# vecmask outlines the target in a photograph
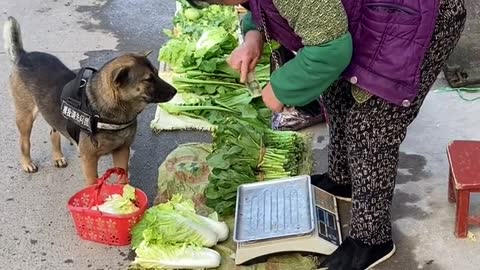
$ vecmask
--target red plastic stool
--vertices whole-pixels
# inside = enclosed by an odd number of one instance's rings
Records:
[[[448,198],[451,203],[456,203],[456,212],[455,235],[459,238],[465,238],[468,234],[468,225],[480,225],[480,217],[469,216],[470,192],[480,192],[480,141],[459,141],[457,140],[450,143],[447,148],[447,153],[449,161],[449,177]]]

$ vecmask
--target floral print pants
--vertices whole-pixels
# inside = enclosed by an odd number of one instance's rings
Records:
[[[361,103],[356,102],[352,95],[351,84],[344,80],[337,81],[324,95],[324,101],[330,120],[330,142],[328,159],[329,163],[328,174],[331,179],[340,184],[352,184],[352,218],[350,226],[350,236],[367,244],[379,244],[384,243],[392,239],[392,233],[390,217],[390,209],[393,197],[398,164],[399,148],[406,135],[407,128],[416,117],[427,94],[434,83],[448,57],[456,46],[464,27],[466,15],[463,0],[442,0],[433,37],[422,66],[421,82],[419,94],[409,107],[402,107],[387,102],[380,98],[374,96]]]

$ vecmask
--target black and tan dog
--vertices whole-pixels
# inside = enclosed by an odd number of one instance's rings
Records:
[[[21,164],[24,170],[30,173],[37,172],[38,168],[31,159],[30,150],[30,137],[33,124],[39,111],[52,129],[50,134],[53,152],[53,159],[55,167],[66,167],[67,163],[61,149],[61,134],[78,146],[81,158],[83,173],[88,185],[93,184],[97,178],[97,164],[101,156],[112,154],[114,166],[128,170],[130,147],[135,137],[137,124],[136,119],[138,114],[144,110],[149,103],[157,103],[166,102],[172,99],[177,92],[173,87],[158,77],[157,71],[147,59],[145,54],[127,54],[114,59],[107,63],[90,77],[84,87],[89,108],[96,113],[98,125],[95,121],[95,129],[93,133],[81,131],[77,139],[73,138],[67,130],[68,120],[62,112],[62,93],[66,85],[75,80],[77,75],[63,64],[59,59],[52,55],[40,52],[26,52],[23,48],[19,25],[15,19],[10,17],[4,26],[5,48],[13,64],[13,68],[10,77],[10,86],[16,110],[16,123],[20,133]],[[102,121],[104,126],[99,126]]]

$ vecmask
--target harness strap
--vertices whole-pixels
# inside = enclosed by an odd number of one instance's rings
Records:
[[[95,69],[86,67],[88,68],[81,68],[74,79],[65,85],[61,95],[62,103],[62,115],[68,120],[66,127],[68,133],[73,140],[78,144],[81,130],[83,130],[91,135],[96,133],[94,127],[97,126],[93,123],[96,113],[93,113],[91,109],[88,105],[88,99],[86,93],[86,89],[88,77],[84,77],[84,75],[87,70],[92,71],[92,76],[96,71]]]
[[[95,136],[98,130],[108,130],[115,131],[122,130],[132,125],[135,121],[133,120],[127,123],[117,123],[103,119],[99,115],[90,105],[86,91],[88,81],[96,71],[95,69],[87,67],[81,69],[73,80],[66,84],[61,94],[62,104],[61,110],[63,115],[67,120],[67,124],[66,129],[73,140],[78,144],[81,132],[84,132],[91,136]],[[84,73],[88,70],[92,71],[92,74],[88,77],[84,77]]]

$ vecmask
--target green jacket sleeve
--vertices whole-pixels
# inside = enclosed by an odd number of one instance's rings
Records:
[[[253,20],[252,15],[250,11],[248,11],[244,16],[242,19],[241,23],[241,27],[242,35],[245,36],[245,34],[249,31],[258,29],[257,28],[257,27]]]
[[[305,46],[295,57],[273,73],[271,77],[271,85],[276,96],[284,105],[291,106],[303,106],[316,99],[326,91],[334,81],[338,79],[351,60],[353,48],[351,35],[348,33],[341,37],[327,43],[315,46]]]

